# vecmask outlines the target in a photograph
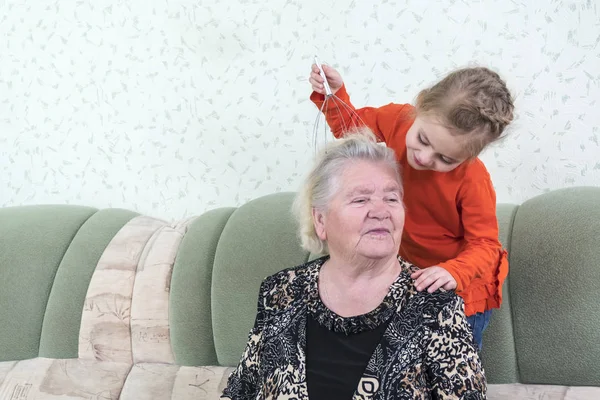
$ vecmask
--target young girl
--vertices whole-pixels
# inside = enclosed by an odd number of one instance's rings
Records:
[[[415,105],[391,103],[379,108],[368,107],[354,109],[340,75],[334,68],[324,65],[322,67],[332,92],[353,110],[354,114],[342,108],[338,109],[332,100],[324,110],[326,120],[336,138],[343,136],[343,128],[366,124],[386,145],[394,150],[402,167],[406,220],[399,255],[422,269],[413,275],[418,290],[433,292],[439,289],[453,290],[464,299],[466,313],[476,343],[481,350],[483,332],[489,322],[492,308],[500,308],[502,298],[502,285],[508,273],[507,253],[498,241],[498,224],[496,216],[496,197],[488,170],[476,156],[489,144],[500,138],[503,131],[512,120],[514,107],[510,92],[499,75],[486,68],[464,68],[451,73],[435,85],[420,92]],[[324,101],[324,83],[317,66],[313,65],[309,80],[314,91],[310,98],[320,109]]]

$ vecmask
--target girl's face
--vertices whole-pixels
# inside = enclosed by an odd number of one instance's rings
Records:
[[[406,137],[406,141],[408,162],[411,167],[418,170],[430,170],[440,172],[449,172],[455,169],[462,163],[469,158],[466,148],[467,135],[452,135],[450,131],[431,117],[425,116],[418,116],[409,130]]]

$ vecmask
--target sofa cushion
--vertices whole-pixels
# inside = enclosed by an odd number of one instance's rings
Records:
[[[44,315],[56,272],[73,238],[86,220],[96,212],[95,208],[70,206],[24,206],[0,209],[0,263],[2,276],[0,283],[0,361],[9,361],[38,357]]]
[[[16,362],[0,363],[0,399],[13,400],[13,399],[24,400],[47,399],[74,400],[96,398],[109,400],[117,400],[131,366],[126,363],[104,362],[92,360],[35,358]]]
[[[76,358],[78,353],[78,340],[81,321],[82,310],[88,286],[98,262],[108,244],[120,229],[137,214],[131,211],[116,209],[105,209],[95,213],[78,229],[61,261],[55,276],[45,312],[40,341],[39,356],[51,358]]]
[[[511,268],[509,286],[519,373],[521,383],[584,386],[600,386],[600,376],[598,365],[600,358],[600,291],[597,286],[600,281],[600,257],[598,235],[600,231],[600,188],[585,187],[557,190],[537,197],[527,201],[520,206],[515,217],[510,258]]]
[[[140,399],[149,400],[210,400],[219,398],[226,384],[227,379],[233,368],[217,367],[190,367],[174,365],[149,363],[142,363],[134,366],[124,385],[120,400],[136,400]]]
[[[204,213],[189,224],[187,232],[182,241],[176,258],[172,276],[169,307],[171,340],[173,351],[177,364],[190,366],[201,365],[217,365],[217,359],[214,345],[211,312],[211,286],[214,260],[217,246],[223,230],[228,220],[235,208],[222,208]]]
[[[17,362],[18,361],[6,361],[4,362],[0,362],[0,387],[2,387],[2,385],[6,377],[12,369]]]
[[[283,269],[304,263],[310,255],[300,247],[290,206],[294,197],[295,193],[280,193],[261,197],[240,207],[232,214],[223,230],[216,252],[213,272],[212,293],[212,312],[215,346],[219,365],[228,366],[235,366],[239,361],[256,315],[259,285],[264,278]]]
[[[176,256],[187,226],[191,220],[184,220],[176,224],[163,226],[154,233],[145,247],[137,267],[133,289],[131,307],[131,318],[130,322],[133,360],[134,363],[145,363],[150,362],[173,363],[175,359],[172,351],[170,333],[169,302],[171,287],[171,278]]]
[[[172,271],[179,248],[186,231],[189,220],[170,225],[163,221],[140,215],[128,222],[114,237],[107,246],[98,263],[89,285],[82,313],[79,347],[79,358],[107,361],[135,363],[151,362],[174,363],[174,359],[170,339],[169,302]]]
[[[149,217],[141,216],[133,219],[120,230],[111,241],[102,255],[95,270],[88,288],[82,314],[79,338],[79,357],[85,359],[132,363],[131,308],[132,296],[138,265],[145,253],[147,244],[153,236],[166,223]]]
[[[509,289],[511,282],[511,274],[509,270],[509,274],[503,286],[503,302],[500,309],[494,309],[489,326],[484,333],[482,356],[482,362],[485,369],[488,382],[493,383],[510,383],[518,381],[517,362],[517,356],[514,341],[512,313],[511,298]],[[518,206],[505,204],[497,206],[497,211],[499,227],[499,239],[511,256],[511,233]]]
[[[509,399],[522,400],[596,400],[600,399],[600,387],[576,387],[549,385],[504,384],[492,384],[488,386],[488,400],[505,400]]]

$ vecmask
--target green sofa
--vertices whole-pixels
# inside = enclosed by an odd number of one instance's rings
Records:
[[[264,277],[286,267],[298,265],[314,256],[300,249],[290,211],[293,193],[280,193],[259,198],[238,208],[220,208],[192,218],[172,223],[120,209],[99,209],[67,205],[29,206],[0,208],[0,399],[217,399],[226,382],[227,376],[240,357],[255,316],[258,285]],[[498,209],[502,241],[509,251],[511,267],[502,309],[495,312],[484,340],[483,360],[490,386],[489,399],[600,399],[600,265],[600,188],[582,187],[551,191],[517,206],[501,204]]]

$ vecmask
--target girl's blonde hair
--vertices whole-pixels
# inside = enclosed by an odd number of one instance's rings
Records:
[[[504,130],[513,120],[514,105],[512,97],[505,83],[498,74],[485,67],[475,67],[456,70],[430,88],[420,92],[416,100],[416,109],[417,115],[428,115],[438,119],[454,134],[468,134],[472,136],[467,142],[469,155],[474,158],[489,144],[501,138]]]
[[[327,211],[332,198],[340,188],[340,179],[345,169],[349,164],[359,160],[385,164],[394,170],[400,187],[402,183],[398,164],[393,150],[377,142],[375,135],[367,128],[363,127],[345,134],[343,138],[328,143],[317,156],[313,166],[297,194],[293,204],[293,211],[299,226],[299,235],[303,249],[316,254],[324,254],[327,250],[327,243],[319,238],[315,230],[313,218],[313,208],[322,212]]]

